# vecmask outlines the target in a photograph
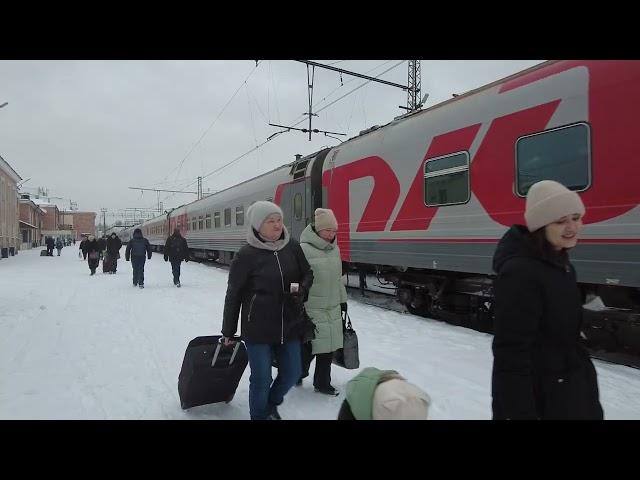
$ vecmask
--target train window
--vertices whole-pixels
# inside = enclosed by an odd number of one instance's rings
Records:
[[[296,193],[293,200],[294,214],[295,219],[297,220],[301,220],[302,216],[302,196],[300,193]]]
[[[441,206],[467,203],[470,198],[469,155],[467,151],[450,154],[426,160],[424,167],[424,203],[428,206]]]
[[[519,138],[516,143],[516,190],[518,195],[524,197],[531,185],[541,180],[554,180],[575,191],[585,191],[591,183],[590,166],[590,127],[585,122],[553,129]]]
[[[214,212],[214,228],[220,228],[220,212]]]
[[[211,214],[206,214],[205,220],[206,225],[206,229],[211,229]]]
[[[196,217],[192,217],[192,223],[191,221],[192,226],[192,230],[196,230],[197,228],[197,222]]]
[[[226,208],[225,210],[224,208],[224,223],[225,227],[227,227],[231,226],[231,210],[230,208]]]
[[[200,230],[204,229],[204,223],[203,216],[199,216],[198,223],[198,229]]]
[[[240,226],[244,224],[244,211],[243,206],[237,206],[236,209],[236,225]]]

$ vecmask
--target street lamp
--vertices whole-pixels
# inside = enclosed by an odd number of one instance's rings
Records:
[[[1,108],[9,104],[7,103],[9,102],[6,102],[2,104],[1,103],[0,108]]]

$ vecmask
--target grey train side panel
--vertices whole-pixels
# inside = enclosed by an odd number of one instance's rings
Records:
[[[492,274],[492,259],[497,243],[458,243],[390,242],[351,240],[351,262],[376,263],[383,265],[410,265],[416,268],[420,268],[482,274]],[[570,252],[570,258],[576,269],[579,283],[605,284],[627,286],[640,286],[640,245],[632,244],[588,244],[582,243]]]

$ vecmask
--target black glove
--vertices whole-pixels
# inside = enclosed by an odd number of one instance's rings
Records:
[[[167,262],[168,261],[168,257],[166,256],[164,256],[164,261]]]
[[[149,261],[151,259],[151,255],[148,255],[147,259],[148,258]]]
[[[341,312],[344,313],[348,312],[347,311],[347,303],[345,302],[340,304],[341,308]]]

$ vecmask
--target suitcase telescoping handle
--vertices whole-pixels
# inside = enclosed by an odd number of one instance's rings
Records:
[[[236,356],[238,350],[240,346],[240,337],[234,337],[235,343],[234,349],[232,355],[230,359],[229,364],[230,365],[232,364]],[[212,361],[211,366],[214,367],[220,351],[223,346],[222,338],[220,338],[214,354]]]

